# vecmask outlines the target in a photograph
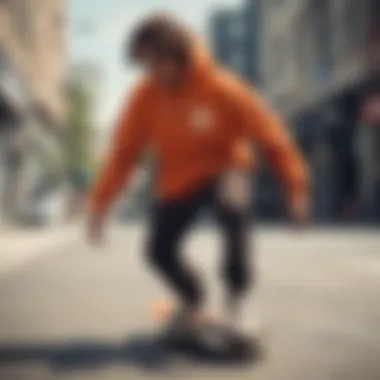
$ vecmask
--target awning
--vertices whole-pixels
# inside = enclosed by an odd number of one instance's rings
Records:
[[[0,55],[1,59],[0,70],[0,119],[6,124],[12,125],[19,124],[22,115],[27,106],[27,95],[20,79],[7,60],[3,51],[0,45]]]
[[[42,128],[38,120],[30,120],[29,127],[30,132],[30,136],[32,140],[33,146],[38,150],[39,154],[43,160],[47,160],[49,161],[48,165],[53,168],[57,170],[61,170],[62,162],[62,158],[63,152],[60,138],[52,134],[48,133]]]
[[[14,106],[4,94],[0,91],[0,130],[6,128],[18,126],[21,124],[22,119],[22,115],[18,109]]]
[[[53,116],[43,104],[39,103],[34,103],[32,107],[33,108],[33,112],[36,118],[43,123],[46,127],[50,129],[51,128],[56,131],[60,131],[61,130],[61,126],[57,119],[53,117]]]

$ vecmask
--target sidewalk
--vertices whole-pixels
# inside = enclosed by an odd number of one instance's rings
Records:
[[[53,243],[61,237],[66,236],[74,231],[76,227],[79,228],[79,222],[67,224],[42,228],[0,228],[0,254],[7,250],[15,250],[28,246],[32,249],[40,249],[41,246],[50,242],[49,245]]]
[[[79,235],[80,226],[79,222],[69,224],[59,225],[39,229],[5,228],[0,228],[0,276],[4,275],[4,273],[8,273],[11,269],[37,257],[48,254],[53,248],[57,247],[66,242],[74,241]]]

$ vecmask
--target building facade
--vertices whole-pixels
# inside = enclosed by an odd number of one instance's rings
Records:
[[[261,37],[261,0],[247,0],[241,8],[226,9],[216,10],[212,16],[210,29],[211,39],[211,45],[215,56],[221,64],[235,72],[249,81],[256,86],[260,84],[260,61],[259,57]]]
[[[223,10],[214,13],[211,24],[212,42],[216,56],[224,65],[237,72],[261,90],[267,99],[288,123],[291,132],[298,140],[310,165],[313,180],[312,193],[314,216],[316,222],[325,223],[348,221],[368,221],[380,219],[380,135],[379,129],[380,83],[380,1],[373,0],[246,0],[241,9]],[[270,168],[262,168],[257,174],[256,196],[258,200],[255,213],[262,217],[277,220],[283,217],[281,188],[271,173]]]
[[[378,128],[364,128],[368,125],[379,125],[377,110],[379,106],[379,37],[380,3],[375,0],[290,0],[263,0],[263,22],[264,26],[262,50],[263,84],[267,98],[289,121],[293,132],[299,139],[309,160],[314,179],[313,188],[314,214],[317,221],[324,222],[373,219],[376,215],[369,216],[368,209],[375,210],[374,214],[379,213],[380,195],[378,157],[367,152],[380,150],[380,142],[370,149],[369,144],[375,144]],[[365,167],[371,167],[371,173],[366,173]]]
[[[63,0],[1,0],[0,5],[0,142],[1,146],[0,169],[0,219],[13,221],[22,219],[21,215],[27,208],[35,188],[50,177],[49,181],[59,172],[61,136],[65,123],[65,106],[63,95],[63,86],[65,66],[65,49],[63,20],[64,4]]]

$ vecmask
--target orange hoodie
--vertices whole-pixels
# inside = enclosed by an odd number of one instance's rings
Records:
[[[183,84],[178,91],[172,92],[163,88],[151,78],[143,78],[133,92],[131,100],[125,105],[118,123],[108,159],[101,171],[90,196],[90,207],[93,213],[104,213],[130,174],[143,149],[148,146],[154,149],[158,163],[158,177],[156,183],[156,193],[159,198],[167,200],[180,198],[189,194],[205,182],[211,180],[231,166],[231,156],[238,163],[241,158],[246,165],[251,159],[244,145],[244,139],[249,140],[263,149],[273,167],[283,180],[291,198],[306,194],[307,188],[307,171],[303,161],[296,147],[288,136],[284,127],[271,110],[266,107],[257,94],[253,92],[243,83],[213,63],[204,50],[193,48],[191,67]]]
[[[241,138],[236,141],[232,148],[230,168],[245,172],[252,172],[255,167],[256,167],[256,163],[253,149],[249,143],[249,140]]]

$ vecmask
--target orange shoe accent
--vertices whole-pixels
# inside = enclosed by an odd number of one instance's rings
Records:
[[[166,299],[162,299],[154,302],[151,306],[149,312],[149,319],[156,323],[163,323],[170,318],[170,317],[173,313],[175,309],[175,302],[171,300]]]
[[[175,301],[168,299],[162,299],[154,301],[149,310],[149,319],[153,322],[159,324],[165,324],[170,318],[176,310],[176,305]],[[217,325],[221,324],[221,319],[210,313],[208,313],[204,310],[201,310],[195,315],[193,323],[197,325],[209,324],[213,324]]]

